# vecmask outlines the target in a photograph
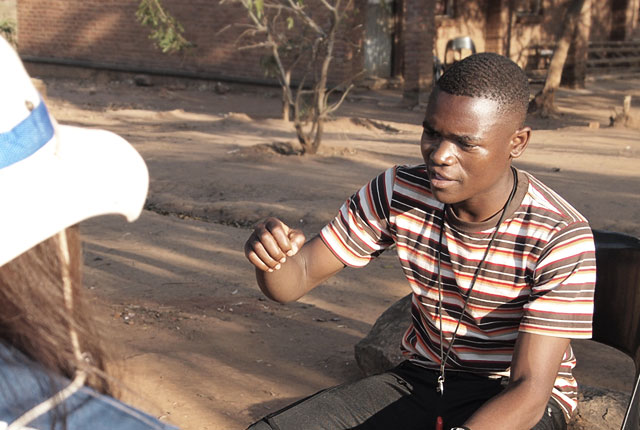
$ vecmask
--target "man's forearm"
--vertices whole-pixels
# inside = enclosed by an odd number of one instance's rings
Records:
[[[280,268],[271,272],[266,272],[256,268],[256,280],[262,292],[269,298],[281,303],[285,303],[297,300],[309,290],[306,286],[306,276],[304,268],[304,264],[297,255],[292,257],[288,257],[286,262],[282,264]]]
[[[550,394],[546,389],[542,389],[533,381],[525,381],[521,382],[512,382],[504,391],[487,402],[470,417],[464,424],[472,430],[529,430],[535,426],[543,416]]]
[[[286,261],[280,264],[280,268],[269,271],[256,270],[256,278],[261,289],[267,297],[282,303],[294,301],[307,293],[315,287],[344,268],[343,264],[329,249],[320,238],[317,236],[304,244],[298,253],[292,256],[286,257]]]

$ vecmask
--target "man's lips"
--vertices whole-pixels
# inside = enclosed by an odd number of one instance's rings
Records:
[[[445,187],[452,185],[456,181],[451,177],[438,172],[433,170],[429,170],[429,177],[432,185],[438,188]]]

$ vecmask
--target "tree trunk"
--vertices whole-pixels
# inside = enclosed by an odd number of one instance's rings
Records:
[[[296,135],[301,146],[301,154],[303,155],[307,154],[311,145],[308,134],[305,132],[303,124],[298,120],[298,115],[297,112],[294,116],[294,126],[296,131]]]
[[[310,146],[309,151],[310,154],[316,154],[317,152],[322,139],[323,133],[324,124],[321,120],[317,125],[315,136],[313,136],[313,140]]]
[[[563,22],[563,29],[558,41],[547,73],[547,77],[543,89],[535,97],[531,102],[529,106],[529,111],[539,113],[541,117],[545,118],[557,113],[557,109],[554,104],[554,96],[560,84],[564,65],[566,61],[568,52],[575,33],[582,9],[586,2],[590,4],[590,0],[573,0],[568,9]]]
[[[402,22],[403,76],[404,80],[403,91],[403,102],[410,106],[418,105],[430,91],[433,83],[433,52],[436,29],[435,18],[435,0],[403,0]]]
[[[282,85],[282,118],[284,122],[289,122],[290,118],[290,104],[287,96],[287,92],[286,88],[289,87],[290,89],[290,81],[291,71],[287,70],[284,76],[284,85]]]
[[[580,12],[574,35],[573,41],[568,56],[567,63],[564,68],[561,81],[561,85],[573,88],[584,88],[586,74],[590,33],[592,19],[591,14],[591,10],[592,0],[585,0]]]
[[[330,25],[326,37],[326,44],[325,51],[320,68],[320,74],[317,82],[314,86],[313,97],[313,101],[311,105],[311,129],[309,133],[305,132],[300,119],[300,97],[296,97],[295,116],[294,120],[298,139],[302,146],[302,154],[316,154],[322,139],[324,122],[330,110],[327,92],[327,86],[329,70],[334,57],[334,49],[337,31],[341,18],[341,11],[340,13],[341,2],[338,0],[330,11]],[[314,49],[313,59],[315,59],[318,51]]]
[[[283,89],[282,104],[282,118],[284,122],[289,122],[290,120],[290,106],[286,97],[285,91]]]

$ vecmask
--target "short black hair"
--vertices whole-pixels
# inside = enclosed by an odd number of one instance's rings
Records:
[[[523,122],[526,116],[530,95],[528,79],[524,71],[514,62],[508,58],[495,53],[479,53],[467,57],[453,64],[441,77],[436,83],[436,88],[452,95],[473,97],[490,99],[499,103],[499,111],[503,113],[515,111],[521,113]]]

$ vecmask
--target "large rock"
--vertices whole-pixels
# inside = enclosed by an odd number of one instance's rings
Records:
[[[578,409],[568,426],[568,430],[616,430],[620,429],[626,410],[629,400],[630,395],[615,391],[602,389],[595,387],[580,385]]]
[[[355,359],[360,369],[367,375],[379,373],[389,369],[400,363],[403,359],[400,349],[401,338],[411,322],[411,293],[392,305],[379,317],[366,337],[355,345]]]
[[[379,317],[366,337],[355,345],[355,358],[361,370],[367,375],[376,374],[394,367],[402,361],[403,357],[400,352],[400,341],[411,320],[411,295],[407,295],[392,305]],[[600,430],[619,429],[623,419],[629,399],[629,395],[616,391],[581,385],[579,395],[579,404],[578,411],[569,424],[568,430]]]

